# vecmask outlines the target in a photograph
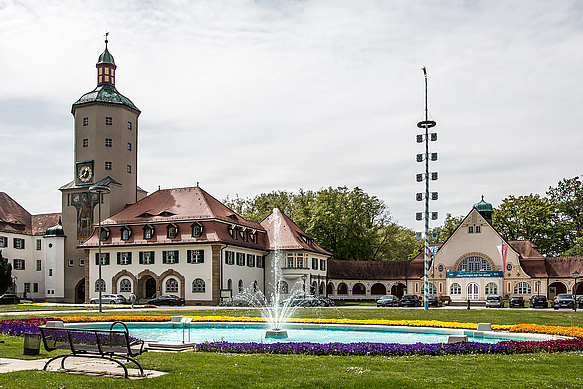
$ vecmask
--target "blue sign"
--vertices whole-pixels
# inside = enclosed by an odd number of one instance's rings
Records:
[[[457,272],[451,271],[446,271],[446,278],[455,278],[478,277],[496,277],[503,278],[503,271],[461,271]]]

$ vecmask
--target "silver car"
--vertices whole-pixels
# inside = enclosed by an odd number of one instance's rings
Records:
[[[102,304],[121,304],[125,302],[125,298],[122,300],[118,295],[108,294],[103,294],[102,297]],[[95,298],[90,299],[90,304],[99,304],[99,297]]]

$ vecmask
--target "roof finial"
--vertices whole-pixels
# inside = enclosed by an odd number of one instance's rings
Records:
[[[109,32],[107,31],[106,30],[105,37],[105,42],[106,48],[107,50],[108,38]]]
[[[484,195],[482,195],[481,198],[482,201],[484,201]]]

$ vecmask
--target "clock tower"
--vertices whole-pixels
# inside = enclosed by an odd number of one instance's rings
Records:
[[[145,196],[145,192],[137,186],[138,118],[141,112],[128,98],[119,93],[115,86],[117,65],[108,49],[108,42],[106,33],[105,48],[97,60],[97,87],[80,97],[72,106],[72,112],[74,119],[74,180],[61,188],[63,226],[66,236],[64,265],[64,291],[62,296],[46,296],[50,299],[57,301],[80,302],[85,301],[85,275],[89,265],[85,263],[84,250],[76,248],[91,235],[93,225],[97,223],[97,213],[98,195],[88,190],[93,185],[108,186],[111,192],[103,197],[101,211],[102,220]]]

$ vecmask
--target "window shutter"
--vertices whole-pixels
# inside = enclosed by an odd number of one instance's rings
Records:
[[[161,263],[166,264],[167,262],[167,252],[165,251],[163,251],[163,262]]]
[[[204,263],[204,250],[199,250],[200,256],[199,263]]]
[[[179,252],[177,249],[175,252],[175,261],[174,263],[178,264],[179,262]]]
[[[139,264],[143,264],[143,252],[139,252]]]
[[[192,250],[187,250],[187,263],[192,263]]]
[[[95,253],[95,265],[98,266],[99,266],[99,253]]]
[[[22,270],[25,270],[25,261],[26,260],[22,259]]]
[[[105,265],[110,265],[110,257],[108,252],[106,255],[105,261]]]
[[[127,260],[128,265],[131,265],[132,263],[132,252],[129,252],[128,255],[128,262]]]
[[[121,252],[117,252],[117,264],[120,265],[121,263]]]

